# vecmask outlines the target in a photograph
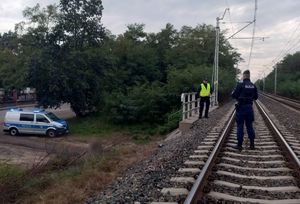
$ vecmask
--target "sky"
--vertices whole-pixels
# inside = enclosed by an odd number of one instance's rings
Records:
[[[126,26],[133,23],[141,23],[145,24],[145,32],[159,32],[168,23],[172,23],[178,31],[183,25],[192,26],[205,23],[206,24],[216,25],[216,18],[222,16],[227,7],[231,11],[226,13],[223,20],[220,25],[221,31],[226,31],[227,38],[234,33],[254,19],[255,0],[102,0],[104,8],[102,22],[105,27],[110,30],[116,35],[122,33],[126,30]],[[250,69],[253,80],[261,78],[272,70],[272,66],[288,53],[292,54],[300,50],[300,0],[286,0],[282,1],[266,0],[258,0],[255,32],[255,36],[264,38],[256,38],[254,41],[253,50],[249,65],[249,60],[251,44],[251,39],[231,39],[229,40],[233,47],[241,54],[244,61],[237,66],[242,70]],[[42,6],[59,2],[59,0],[0,0],[0,33],[6,32],[14,29],[14,25],[23,20],[22,12],[27,6],[32,7],[38,3]],[[234,36],[235,38],[252,37],[254,25],[252,24],[245,29]]]

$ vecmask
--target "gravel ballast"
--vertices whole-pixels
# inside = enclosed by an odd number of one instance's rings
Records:
[[[154,154],[145,160],[128,169],[122,176],[105,190],[95,197],[89,199],[86,203],[133,203],[137,201],[141,203],[147,203],[153,201],[158,201],[161,196],[161,189],[167,186],[171,186],[170,180],[172,176],[176,175],[178,169],[183,166],[184,163],[206,136],[208,132],[212,130],[233,106],[233,102],[230,102],[210,113],[210,118],[197,121],[191,131],[177,138],[166,141],[164,141],[162,147],[155,151]],[[285,106],[277,102],[260,95],[259,99],[280,124],[285,126],[287,130],[300,139],[300,114]]]
[[[229,102],[209,114],[210,119],[202,119],[197,121],[189,132],[171,140],[164,141],[161,148],[154,152],[155,153],[145,160],[128,169],[119,179],[109,186],[105,191],[101,192],[96,196],[87,200],[87,204],[94,203],[92,204],[112,203],[116,204],[121,203],[133,203],[137,201],[141,203],[145,203],[158,200],[161,196],[161,189],[170,184],[170,180],[172,176],[176,175],[177,170],[184,165],[184,163],[197,147],[203,140],[209,131],[211,131],[223,118],[228,112],[232,110],[233,102]]]
[[[287,130],[291,133],[299,140],[300,140],[300,115],[299,111],[296,111],[290,108],[288,108],[284,105],[279,102],[273,100],[261,95],[259,95],[259,99],[273,116],[283,125],[284,125]]]

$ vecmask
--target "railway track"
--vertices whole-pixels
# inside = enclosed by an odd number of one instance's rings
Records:
[[[258,102],[255,112],[256,119],[255,124],[256,138],[255,142],[256,146],[255,150],[250,150],[246,133],[245,135],[244,148],[241,152],[231,147],[236,144],[236,130],[234,112],[230,117],[229,121],[221,134],[213,131],[209,134],[194,152],[195,154],[190,156],[189,160],[185,162],[184,167],[178,170],[178,174],[171,178],[171,182],[173,186],[161,189],[164,195],[160,201],[152,204],[165,202],[170,203],[182,203],[186,204],[195,203],[263,203],[300,204],[300,163],[299,159],[300,155],[300,142],[293,135],[286,132],[281,133],[276,127],[263,109],[262,105]]]
[[[266,97],[274,100],[286,105],[295,109],[299,111],[300,111],[300,101],[298,100],[296,100],[284,97],[277,95],[268,94],[264,93],[259,93],[262,95]]]

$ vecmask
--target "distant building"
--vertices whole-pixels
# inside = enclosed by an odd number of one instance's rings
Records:
[[[36,101],[36,90],[37,89],[28,87],[22,90],[12,89],[14,90],[6,90],[2,88],[0,88],[0,104],[9,103],[27,102]]]
[[[3,103],[4,98],[5,94],[5,90],[2,88],[0,88],[0,103]]]
[[[24,89],[19,92],[17,102],[35,101],[36,99],[36,90],[37,89],[28,87]]]

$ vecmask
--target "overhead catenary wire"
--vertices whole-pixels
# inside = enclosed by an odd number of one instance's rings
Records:
[[[245,40],[249,39],[253,40],[251,42],[250,52],[249,55],[248,64],[247,68],[249,69],[251,61],[252,55],[254,44],[254,40],[257,39],[262,39],[264,42],[265,37],[255,37],[256,19],[258,5],[257,7],[257,0],[255,0],[255,2],[254,17],[252,21],[248,21],[246,22],[247,24],[228,37],[227,36],[226,40],[232,39],[239,40]],[[251,25],[254,24],[253,26],[252,35],[251,37],[243,36],[245,37],[238,37],[234,38],[235,34],[236,35]],[[230,24],[232,22],[230,18]],[[227,5],[228,4],[227,0],[226,1]]]
[[[253,23],[255,22],[252,21],[237,31],[229,37],[225,39],[227,40],[231,39],[231,38],[243,30],[249,26]]]
[[[255,0],[255,7],[254,16],[253,25],[252,38],[250,50],[250,52],[249,56],[247,69],[249,69],[251,61],[252,54],[253,50],[255,35],[256,23],[256,18],[258,6],[257,5],[257,0]]]
[[[276,84],[277,78],[276,71],[277,73],[276,67],[274,67],[279,61],[281,59],[285,56],[292,50],[300,43],[300,33],[297,33],[299,34],[295,36],[295,35],[300,27],[300,21],[295,27],[295,28],[292,33],[290,33],[289,37],[286,39],[288,39],[286,45],[285,43],[284,49],[283,47],[277,56],[272,60],[270,64],[264,65],[262,66],[265,67],[264,73],[268,71],[269,73],[273,71],[276,73],[275,76],[275,80],[274,91],[276,91]],[[295,43],[295,40],[299,40],[297,41]],[[265,78],[266,76],[262,77]],[[293,43],[295,44],[292,44]]]
[[[298,41],[287,49],[281,56],[281,57],[276,60],[277,61],[272,61],[272,63],[270,67],[271,68],[280,61],[278,60],[285,56],[293,49],[300,43],[300,39],[298,39]],[[300,38],[300,33],[299,36]]]
[[[233,23],[232,22],[230,10],[230,6],[228,2],[228,0],[225,0],[227,8],[228,8],[229,21],[230,23],[232,33],[234,33]]]
[[[293,38],[295,34],[300,27],[300,21],[294,30],[289,36],[287,42],[284,47],[279,53],[271,62],[269,66],[273,67],[278,61],[279,60],[284,56],[291,50],[294,45],[291,46],[292,41],[294,41],[298,39],[299,39],[300,35],[300,33],[294,38]]]

